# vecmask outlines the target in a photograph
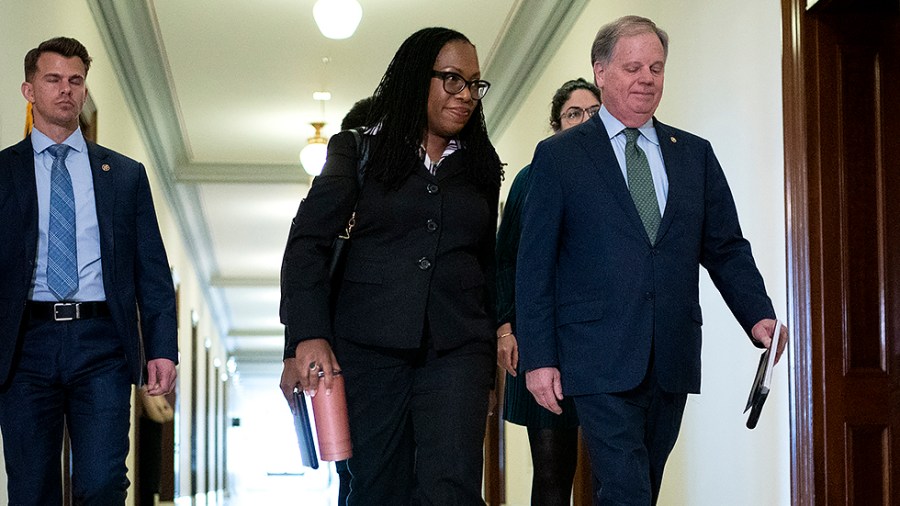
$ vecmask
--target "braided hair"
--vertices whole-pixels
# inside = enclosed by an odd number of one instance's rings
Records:
[[[378,125],[379,142],[375,142],[366,169],[367,176],[380,180],[389,187],[398,188],[421,162],[419,158],[419,149],[428,125],[427,107],[434,63],[440,51],[448,42],[459,40],[472,44],[463,34],[448,28],[433,27],[419,30],[406,39],[395,54],[374,94],[366,125]],[[499,188],[502,175],[502,164],[487,135],[481,101],[477,101],[476,106],[468,122],[458,135],[463,147],[462,154],[466,168],[466,177],[484,189]]]

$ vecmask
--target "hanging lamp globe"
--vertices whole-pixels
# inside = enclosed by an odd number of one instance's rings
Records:
[[[311,176],[318,176],[321,172],[325,162],[327,153],[327,139],[321,135],[321,131],[324,126],[324,122],[314,122],[310,124],[315,128],[315,133],[313,137],[308,138],[308,144],[300,151],[300,160],[305,172]]]
[[[349,38],[354,34],[361,20],[362,14],[362,8],[357,0],[318,0],[313,7],[313,15],[317,25],[323,35],[328,38],[337,40]]]

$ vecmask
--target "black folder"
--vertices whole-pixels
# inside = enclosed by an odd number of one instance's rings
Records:
[[[315,444],[313,439],[312,430],[309,414],[304,394],[299,389],[295,388],[293,392],[294,401],[297,408],[294,412],[294,424],[301,455],[301,461],[304,466],[314,469],[318,469],[319,465]]]
[[[744,412],[750,411],[746,425],[748,429],[755,429],[763,407],[771,388],[772,373],[781,335],[781,321],[776,321],[775,329],[770,347],[761,355],[755,378],[752,385],[747,403]]]

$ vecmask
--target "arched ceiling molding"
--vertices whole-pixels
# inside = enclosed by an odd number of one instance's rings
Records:
[[[206,280],[217,271],[216,260],[209,231],[196,186],[179,182],[176,175],[179,169],[190,164],[171,84],[171,80],[155,17],[147,1],[88,0],[88,4],[120,81],[120,85],[131,110],[168,202],[178,223],[183,240],[201,280],[201,286],[220,335],[227,335],[229,312],[222,294],[212,288]]]
[[[229,310],[221,291],[210,282],[217,274],[217,265],[207,222],[204,216],[196,184],[202,183],[305,183],[309,180],[298,165],[239,164],[194,162],[187,147],[165,51],[151,0],[120,1],[112,0],[86,0],[119,78],[120,84],[178,223],[185,243],[200,277],[202,287],[220,334],[226,337],[230,332]],[[495,139],[501,135],[515,114],[517,105],[526,98],[535,80],[530,77],[550,59],[586,5],[588,0],[520,0],[484,69],[484,75],[491,75],[493,100],[485,104],[489,131]]]
[[[87,0],[120,77],[121,83],[152,156],[160,169],[169,171],[177,183],[213,182],[226,183],[304,183],[309,180],[297,165],[259,164],[198,163],[191,160],[180,119],[181,114],[173,95],[174,89],[156,19],[149,1]],[[530,91],[535,79],[529,78],[551,58],[575,21],[587,4],[587,0],[520,0],[482,73],[492,79],[492,100],[485,103],[487,124],[492,137],[500,137],[512,119],[518,106]]]
[[[483,74],[490,77],[492,84],[492,95],[500,97],[485,103],[485,114],[488,130],[493,139],[499,138],[512,120],[520,103],[526,99],[543,68],[556,51],[587,4],[588,0],[522,0],[516,10],[490,59],[487,63]]]

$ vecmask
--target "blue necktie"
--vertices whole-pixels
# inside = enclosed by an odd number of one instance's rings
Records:
[[[71,178],[65,163],[66,157],[71,147],[63,144],[56,144],[46,149],[54,158],[51,171],[50,211],[48,234],[48,251],[47,280],[48,288],[61,300],[67,300],[77,292],[79,281],[78,275],[75,218],[75,203]]]
[[[660,210],[656,194],[651,171],[646,155],[636,143],[641,131],[635,128],[624,128],[626,139],[625,156],[628,187],[651,244],[655,244],[657,231],[661,220]]]

